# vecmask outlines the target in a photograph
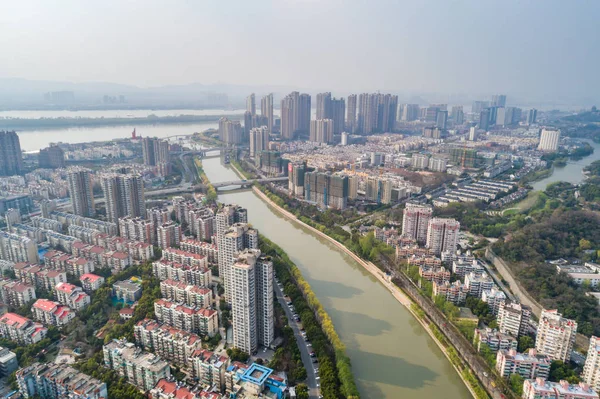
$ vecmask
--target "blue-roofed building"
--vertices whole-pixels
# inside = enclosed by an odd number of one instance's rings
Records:
[[[242,373],[239,379],[239,383],[243,388],[244,391],[252,395],[257,395],[262,394],[268,397],[279,399],[284,398],[287,387],[286,380],[274,374],[274,370],[256,363],[254,363]],[[237,392],[230,395],[232,399],[239,397]]]

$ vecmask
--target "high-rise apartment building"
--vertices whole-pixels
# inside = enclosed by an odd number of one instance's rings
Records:
[[[543,128],[542,130],[538,147],[538,150],[548,152],[555,152],[558,150],[560,137],[561,133],[560,130],[556,129],[547,128]]]
[[[440,129],[446,129],[447,125],[448,115],[448,111],[438,111],[436,117],[436,127]]]
[[[491,106],[494,107],[505,107],[506,105],[506,95],[493,95],[492,97]]]
[[[220,140],[227,144],[238,144],[242,143],[243,139],[243,132],[240,121],[232,121],[225,117],[221,117],[219,121],[219,136]]]
[[[159,139],[155,137],[144,137],[142,140],[142,148],[144,164],[151,166],[155,166],[162,162],[168,162],[168,142]]]
[[[313,142],[322,143],[330,143],[333,141],[334,127],[334,123],[332,119],[320,119],[316,120],[311,120],[310,125],[310,130],[309,141]]]
[[[409,122],[410,121],[414,121],[418,119],[419,118],[420,108],[418,104],[403,104],[402,109],[401,120]]]
[[[355,133],[357,129],[357,98],[356,94],[352,94],[348,96],[347,107],[346,130],[351,133]]]
[[[414,239],[420,243],[425,243],[427,240],[428,225],[433,213],[433,207],[426,205],[422,205],[407,203],[403,212],[402,235]]]
[[[231,267],[236,257],[236,254],[245,249],[258,249],[258,232],[246,223],[233,223],[227,230],[219,241],[219,275],[223,278],[225,292],[224,295],[227,300],[231,301],[232,290],[231,271]]]
[[[485,108],[480,112],[479,123],[479,129],[486,131],[489,129],[490,123],[490,108]]]
[[[293,139],[296,135],[308,133],[310,124],[311,104],[311,96],[305,93],[292,92],[281,100],[281,136],[285,139]]]
[[[173,247],[178,246],[181,240],[181,230],[180,225],[174,222],[168,222],[156,228],[157,244],[161,249],[165,249],[169,247]]]
[[[451,110],[451,117],[455,126],[462,125],[464,122],[464,117],[463,106],[453,106]]]
[[[321,93],[317,94],[316,101],[317,101],[316,108],[316,120],[323,119],[331,119],[332,113],[332,99],[330,91],[325,93]]]
[[[290,195],[296,196],[300,196],[300,197],[304,195],[304,187],[306,168],[306,163],[290,163],[288,166],[288,188],[290,192]]]
[[[156,138],[144,137],[142,140],[142,148],[144,164],[151,166],[156,166],[158,173],[162,176],[168,175],[170,171],[169,160],[169,145],[167,141]]]
[[[590,339],[589,346],[582,375],[582,380],[587,384],[591,386],[595,391],[600,391],[600,338],[593,336]]]
[[[314,202],[322,208],[345,209],[347,205],[348,191],[348,177],[344,175],[333,175],[329,173],[318,172],[306,172],[304,180],[304,196],[307,201]]]
[[[520,123],[522,116],[522,109],[517,107],[506,107],[505,120],[505,125],[517,125]]]
[[[15,131],[0,131],[0,176],[9,176],[22,174],[23,170],[23,166],[22,155],[19,138]]]
[[[428,221],[427,240],[426,245],[434,254],[439,255],[443,252],[448,251],[454,252],[458,243],[458,237],[460,228],[460,224],[457,220],[449,218],[434,218]]]
[[[517,303],[501,303],[498,312],[498,330],[504,334],[509,334],[516,338],[526,335],[529,331],[529,328],[531,316],[531,310],[528,306]]]
[[[38,157],[38,163],[40,168],[50,168],[48,169],[64,168],[65,166],[64,151],[60,147],[56,145],[51,146],[40,150]]]
[[[250,156],[254,157],[258,155],[263,151],[268,150],[269,136],[269,130],[267,126],[263,126],[259,127],[256,127],[250,130],[249,134]]]
[[[268,130],[269,134],[273,132],[273,94],[268,94],[261,99],[261,115],[266,118]]]
[[[342,98],[339,99],[333,98],[331,104],[332,111],[330,117],[333,121],[333,134],[340,134],[344,131],[345,127],[345,117],[346,109],[345,100]]]
[[[473,109],[471,109],[473,113],[479,113],[484,109],[489,107],[490,106],[490,102],[488,101],[473,101],[472,108]]]
[[[102,188],[104,193],[107,219],[112,222],[117,223],[120,218],[125,216],[138,217],[146,217],[146,208],[144,194],[144,183],[141,175],[135,174],[123,174],[111,173],[100,175]]]
[[[93,188],[90,170],[78,167],[72,167],[67,172],[67,178],[70,197],[74,214],[87,217],[95,215]]]
[[[577,321],[565,318],[555,310],[547,310],[543,309],[539,321],[536,338],[535,347],[539,353],[548,355],[554,360],[559,360],[566,363],[570,361],[577,330]]]
[[[532,108],[532,109],[529,110],[527,114],[527,124],[530,125],[535,124],[537,120],[537,109]]]
[[[246,111],[251,113],[251,115],[255,115],[256,113],[256,106],[255,93],[251,93],[246,99]]]
[[[392,190],[393,186],[392,181],[388,179],[384,179],[376,177],[370,177],[367,179],[365,192],[366,194],[366,198],[372,201],[375,201],[379,204],[388,204],[391,202]]]
[[[359,95],[358,106],[358,130],[363,134],[370,134],[374,132],[388,132],[393,130],[395,126],[396,117],[398,102],[398,97],[390,94],[381,94],[377,93],[373,94],[364,93]]]
[[[259,249],[246,249],[237,256],[231,267],[231,275],[232,285],[235,289],[231,292],[233,335],[233,345],[247,353],[256,353],[258,345],[269,346],[274,338],[273,293],[273,266],[271,260],[261,254]]]
[[[38,250],[36,242],[30,238],[11,233],[0,231],[0,259],[17,263],[23,262],[33,264],[37,264],[39,260]]]

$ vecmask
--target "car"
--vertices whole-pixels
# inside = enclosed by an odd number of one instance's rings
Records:
[[[307,341],[306,345],[307,347],[311,347],[313,345],[311,343]]]
[[[312,363],[318,363],[318,359],[314,358],[313,357]]]
[[[314,378],[316,379],[314,380],[319,380],[320,378],[320,376],[318,376]]]

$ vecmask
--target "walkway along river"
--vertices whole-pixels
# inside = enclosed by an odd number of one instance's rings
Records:
[[[219,200],[226,203],[236,203],[248,209],[250,223],[266,236],[282,247],[299,268],[332,319],[340,337],[346,346],[362,398],[401,398],[406,399],[429,398],[467,398],[471,395],[455,371],[434,342],[419,324],[376,278],[362,268],[359,264],[328,241],[317,236],[307,229],[289,221],[269,207],[250,190],[232,193],[220,192]],[[220,159],[205,159],[202,166],[211,182],[237,180],[234,171],[220,164]]]

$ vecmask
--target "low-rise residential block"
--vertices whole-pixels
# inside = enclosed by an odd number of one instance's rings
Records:
[[[166,299],[160,299],[155,302],[154,308],[157,320],[168,325],[173,326],[179,329],[197,334],[203,336],[207,335],[213,337],[218,331],[218,315],[216,310],[203,308],[195,308],[165,300]]]
[[[79,399],[104,399],[108,398],[108,393],[106,384],[98,380],[80,372],[69,366],[64,364],[47,363],[43,364],[39,363],[35,363],[32,365],[18,370],[16,374],[16,378],[20,393],[27,398],[35,398],[60,399],[64,398]]]
[[[105,366],[116,371],[120,375],[124,377],[128,382],[146,391],[153,389],[159,380],[170,377],[170,365],[158,356],[145,351],[131,343],[124,340],[115,340],[103,346],[103,351]]]
[[[12,313],[6,313],[0,317],[0,337],[4,338],[23,344],[33,344],[38,342],[45,338],[48,330],[42,325],[22,316]]]
[[[51,325],[59,327],[66,325],[75,318],[75,313],[67,306],[62,305],[58,302],[56,302],[42,298],[37,300],[32,307],[32,311],[34,319],[46,325]]]

